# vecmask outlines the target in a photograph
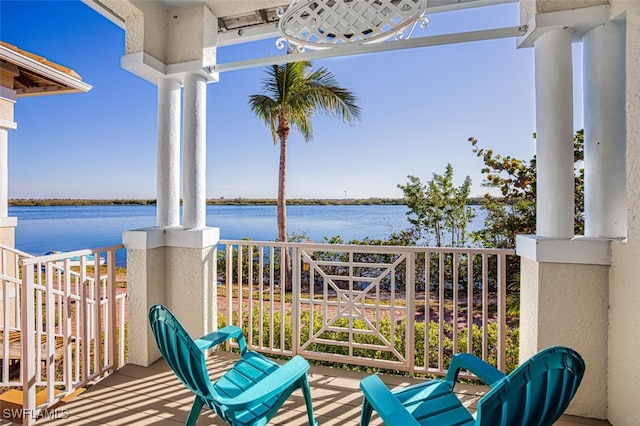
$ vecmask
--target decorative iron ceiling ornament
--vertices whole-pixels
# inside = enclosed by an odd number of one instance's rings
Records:
[[[424,30],[430,22],[425,15],[427,0],[292,0],[286,11],[279,8],[276,12],[280,18],[279,29],[283,37],[276,42],[278,48],[283,49],[285,40],[300,52],[305,48],[316,49],[324,49],[343,44],[364,44],[382,41],[392,38],[400,39],[410,37],[418,23]],[[405,35],[405,30],[411,26],[410,32]]]

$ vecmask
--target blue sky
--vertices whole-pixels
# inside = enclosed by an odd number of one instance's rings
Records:
[[[528,159],[536,152],[533,138],[535,122],[533,49],[516,49],[514,38],[364,55],[316,61],[315,65],[329,67],[341,84],[358,95],[363,109],[363,120],[351,127],[321,115],[314,120],[314,142],[304,143],[300,135],[292,132],[289,145],[288,198],[345,198],[402,197],[398,184],[405,184],[410,173],[425,182],[435,173],[443,173],[448,162],[453,165],[457,184],[468,174],[473,180],[472,196],[483,193],[480,160],[472,152],[467,138],[474,136],[482,146],[502,154]],[[18,99],[15,112],[18,129],[9,132],[9,198],[156,198],[156,87],[119,67],[124,50],[124,31],[79,1],[0,1],[0,6],[0,39],[74,69],[94,88],[88,93]],[[249,95],[259,93],[264,67],[221,74],[219,82],[208,85],[207,126],[207,197],[275,198],[277,189],[278,147],[273,145],[269,129],[252,115],[247,104]],[[431,27],[417,36],[519,25],[518,3],[431,15]],[[244,46],[219,49],[220,63],[250,56],[280,54],[272,39]],[[582,128],[580,60],[574,61],[575,128]],[[575,46],[574,56],[582,54]]]

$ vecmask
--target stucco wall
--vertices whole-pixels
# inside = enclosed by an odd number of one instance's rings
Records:
[[[2,244],[11,247],[15,247],[15,228],[13,227],[0,227],[0,244]]]
[[[606,399],[607,391],[606,387],[608,291],[606,285],[609,267],[598,265],[547,263],[538,263],[523,257],[521,267],[521,329],[520,358],[521,362],[548,346],[561,345],[572,347],[582,355],[587,368],[580,388],[566,413],[593,418],[606,418],[607,412]]]
[[[164,247],[147,250],[137,249],[127,249],[128,313],[128,322],[129,326],[128,333],[128,363],[144,366],[150,365],[161,356],[154,339],[148,323],[148,309],[155,303],[166,303],[166,297],[164,288],[165,268]]]
[[[608,372],[608,419],[614,425],[640,425],[640,370],[637,359],[640,352],[640,268],[638,260],[640,256],[640,2],[636,0],[611,0],[611,15],[615,18],[626,15],[626,64],[627,142],[627,221],[628,237],[626,243],[612,244],[612,266],[610,270],[610,288]]]
[[[167,304],[194,339],[217,329],[217,290],[215,276],[215,262],[216,252],[215,246],[206,248],[165,247],[166,255]]]
[[[15,101],[7,99],[0,98],[0,120],[5,120],[10,122],[14,121],[14,111]]]
[[[166,63],[170,64],[191,61],[200,61],[204,67],[215,64],[215,44],[217,33],[217,19],[205,4],[198,4],[188,7],[183,7],[169,11],[168,24],[168,37],[166,47]]]

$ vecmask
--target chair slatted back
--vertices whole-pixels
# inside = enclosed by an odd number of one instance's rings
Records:
[[[518,425],[545,426],[552,425],[564,412],[575,394],[582,379],[585,369],[584,361],[579,354],[570,348],[562,347],[551,347],[540,352],[528,360],[506,377],[479,401],[478,405],[476,425],[505,426]]]
[[[212,385],[206,369],[206,364],[203,353],[171,312],[164,305],[155,305],[150,308],[149,315],[150,324],[159,349],[163,357],[173,370],[180,380],[187,388],[206,401],[213,392]]]

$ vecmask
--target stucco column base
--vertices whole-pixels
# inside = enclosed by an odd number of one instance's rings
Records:
[[[17,225],[17,217],[2,217],[0,220],[0,244],[10,247],[15,248],[15,229]]]
[[[217,326],[216,250],[219,239],[219,228],[207,228],[187,230],[176,227],[169,228],[155,227],[123,232],[123,243],[127,250],[128,310],[128,363],[144,366],[149,366],[161,357],[148,323],[148,310],[154,304],[161,303],[167,306],[177,317],[192,337],[196,338],[215,330]]]
[[[578,391],[567,411],[568,414],[592,418],[607,419],[607,346],[608,308],[608,283],[609,265],[578,262],[580,252],[591,256],[590,263],[596,258],[601,258],[605,241],[592,241],[595,248],[591,248],[588,240],[581,239],[574,243],[578,255],[571,250],[573,240],[537,239],[533,236],[518,240],[518,253],[521,257],[520,332],[520,359],[521,363],[543,349],[555,345],[569,346],[579,352],[585,361],[586,367],[585,375]],[[572,263],[564,263],[544,261],[545,252],[556,251],[559,247],[565,247],[565,256],[557,256],[560,261],[564,257],[573,259]],[[523,254],[529,252],[522,247],[533,242],[537,250],[537,259]]]

